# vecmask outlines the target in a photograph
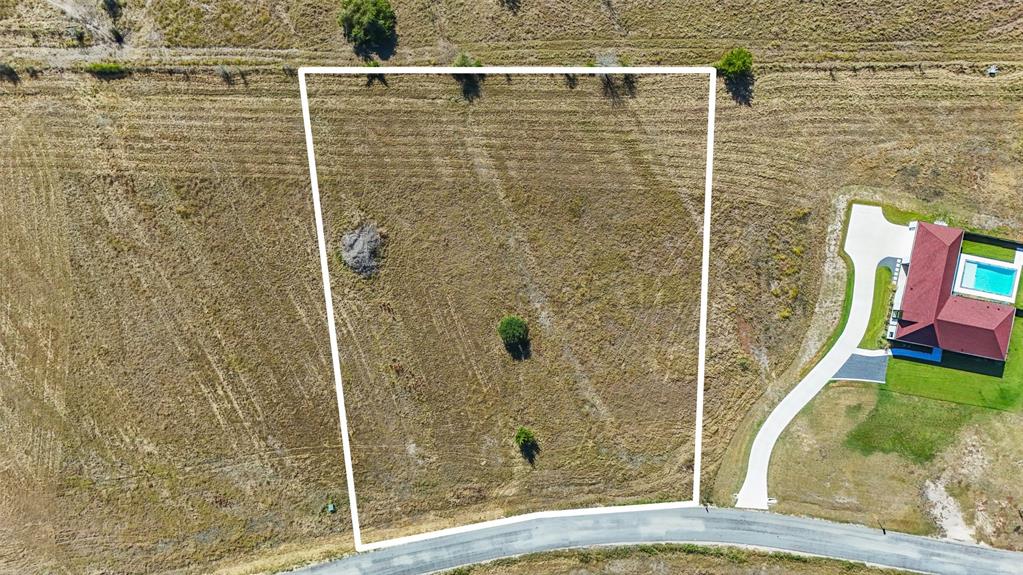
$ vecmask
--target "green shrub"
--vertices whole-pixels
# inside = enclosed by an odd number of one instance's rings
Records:
[[[516,445],[520,448],[528,445],[537,443],[535,433],[529,428],[521,425],[517,430],[514,439]]]
[[[474,58],[470,55],[464,52],[460,52],[453,61],[452,65],[456,67],[482,67],[482,62],[478,59]]]
[[[509,346],[516,346],[524,344],[528,341],[528,326],[524,319],[516,315],[506,315],[500,321],[497,330],[503,342]]]
[[[385,43],[394,36],[396,24],[396,17],[388,0],[344,0],[337,18],[339,26],[343,29],[346,38],[356,46],[364,46]]]
[[[540,451],[540,446],[534,431],[527,427],[521,426],[517,429],[514,439],[516,445],[519,449],[522,456],[531,466],[535,465],[536,459]]]
[[[92,62],[85,66],[85,71],[96,76],[107,77],[115,77],[127,75],[130,70],[120,62]]]
[[[736,77],[750,74],[752,72],[753,62],[752,54],[746,49],[741,47],[737,47],[727,52],[715,65],[719,72],[726,77]]]

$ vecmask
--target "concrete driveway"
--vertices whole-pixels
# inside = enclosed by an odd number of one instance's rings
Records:
[[[564,548],[645,543],[682,542],[744,546],[824,556],[942,575],[1017,575],[1023,562],[1023,554],[949,541],[882,531],[875,528],[747,510],[696,507],[684,509],[626,511],[567,517],[540,517],[518,522],[405,543],[298,570],[300,575],[421,575],[500,558]]]
[[[870,315],[877,266],[887,257],[900,257],[911,249],[913,236],[906,226],[895,225],[885,219],[880,207],[854,204],[851,210],[844,250],[851,258],[855,272],[851,307],[847,324],[832,348],[782,401],[770,414],[758,432],[752,445],[745,479],[737,499],[737,507],[760,509],[768,509],[768,469],[772,452],[780,435],[796,416],[832,378],[853,354],[866,331]]]

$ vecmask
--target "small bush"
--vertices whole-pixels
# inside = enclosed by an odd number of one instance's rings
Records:
[[[394,38],[396,23],[396,17],[388,0],[345,0],[342,4],[341,10],[337,18],[339,26],[343,29],[346,38],[356,46],[366,46],[383,44]]]
[[[460,52],[453,61],[452,65],[455,67],[481,67],[482,63],[481,61],[464,52]]]
[[[503,342],[508,346],[516,346],[525,344],[528,340],[528,325],[522,318],[516,315],[506,315],[500,321],[497,330]]]
[[[523,446],[530,443],[536,443],[536,437],[534,432],[529,428],[521,425],[516,432],[514,440],[517,446],[521,448]]]
[[[733,78],[750,74],[753,67],[753,58],[751,53],[746,48],[738,47],[727,52],[715,65],[719,72],[727,78]]]
[[[514,439],[515,443],[523,457],[530,465],[534,465],[536,458],[540,451],[539,443],[533,430],[524,426],[520,426],[517,430]]]
[[[470,102],[474,101],[482,96],[482,83],[485,79],[486,75],[475,73],[457,73],[452,76],[460,85],[463,98]],[[470,68],[483,66],[481,61],[464,52],[460,52],[452,62],[452,66]]]
[[[108,78],[121,77],[128,75],[130,71],[126,66],[117,62],[92,62],[85,66],[85,71],[95,76]]]

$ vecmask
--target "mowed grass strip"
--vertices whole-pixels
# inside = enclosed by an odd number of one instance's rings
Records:
[[[882,349],[885,345],[885,330],[889,314],[890,304],[894,289],[892,281],[893,271],[886,266],[879,266],[875,278],[875,284],[873,296],[873,303],[867,329],[859,345],[862,349]]]
[[[1008,262],[1014,262],[1016,251],[1010,248],[998,245],[968,240],[964,240],[962,244],[962,253],[972,255]]]

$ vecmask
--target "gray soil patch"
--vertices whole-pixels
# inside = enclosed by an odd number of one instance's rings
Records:
[[[367,278],[375,274],[379,266],[379,252],[383,241],[381,233],[375,224],[369,223],[344,234],[341,243],[341,253],[342,259],[346,266],[363,278]]]

